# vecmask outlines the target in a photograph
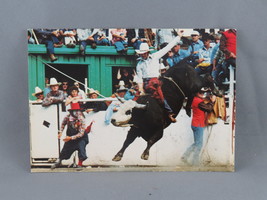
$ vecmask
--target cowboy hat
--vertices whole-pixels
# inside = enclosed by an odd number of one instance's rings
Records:
[[[137,54],[143,54],[147,52],[151,51],[153,50],[149,49],[149,47],[147,43],[141,43],[139,50],[135,50]]]
[[[32,96],[36,96],[38,94],[44,93],[43,92],[39,87],[35,87],[35,93],[32,93]]]
[[[46,84],[49,86],[57,85],[61,85],[61,82],[56,82],[58,81],[54,78],[50,78],[50,84]]]
[[[198,35],[200,35],[198,31],[192,31],[191,36],[194,35],[200,36]]]
[[[99,91],[98,90],[90,89],[88,95],[94,94],[94,93],[98,95],[99,93]]]
[[[122,85],[119,87],[119,90],[118,88],[116,92],[121,92],[129,90]]]

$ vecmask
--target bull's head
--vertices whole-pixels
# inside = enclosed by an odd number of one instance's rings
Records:
[[[121,104],[121,106],[119,107],[117,112],[113,114],[112,119],[111,117],[111,122],[114,126],[118,126],[123,127],[130,126],[133,124],[128,124],[128,123],[132,117],[132,111],[134,108],[141,109],[146,109],[146,105],[140,104],[137,103],[137,102],[130,100],[128,100]]]

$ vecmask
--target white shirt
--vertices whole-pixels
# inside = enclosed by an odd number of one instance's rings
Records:
[[[144,78],[152,78],[159,77],[160,73],[160,64],[159,60],[169,51],[180,41],[180,37],[178,36],[174,38],[167,46],[160,50],[155,53],[149,55],[149,57],[145,60],[141,58],[138,58],[139,61],[138,61],[136,69],[137,75],[138,80],[137,81],[138,83],[142,83]]]

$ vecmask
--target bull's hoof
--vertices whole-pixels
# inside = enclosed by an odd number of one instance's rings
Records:
[[[146,160],[148,160],[149,156],[149,154],[142,153],[144,154],[141,155],[141,159]]]
[[[117,162],[121,160],[122,159],[122,155],[118,154],[117,155],[116,154],[112,160],[113,161]]]

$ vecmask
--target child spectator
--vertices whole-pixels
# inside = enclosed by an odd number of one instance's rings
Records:
[[[69,94],[70,94],[67,98],[65,104],[65,106],[67,106],[71,103],[78,103],[79,100],[82,99],[81,96],[78,95],[79,90],[78,89],[77,87],[73,86],[69,88]]]

